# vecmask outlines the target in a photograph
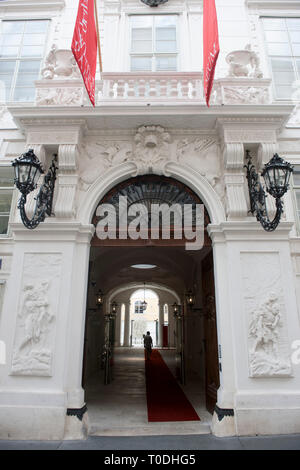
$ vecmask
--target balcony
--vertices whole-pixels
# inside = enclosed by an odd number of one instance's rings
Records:
[[[193,73],[156,72],[148,73],[140,72],[138,73],[103,73],[101,82],[97,84],[97,104],[123,104],[127,103],[133,104],[158,103],[162,104],[181,103],[187,103],[204,104],[203,98],[202,73],[195,72]]]
[[[202,73],[198,72],[166,72],[144,73],[102,73],[102,79],[96,83],[96,106],[142,106],[154,104],[171,106],[176,105],[205,105],[203,94]],[[210,101],[211,105],[240,105],[251,104],[258,105],[271,104],[270,79],[242,77],[228,77],[215,80]],[[73,79],[44,79],[36,82],[36,106],[85,106],[89,104],[89,100],[85,91],[81,78]]]

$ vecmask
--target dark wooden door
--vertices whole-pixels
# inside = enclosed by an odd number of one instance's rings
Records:
[[[218,344],[217,335],[216,313],[215,300],[214,270],[213,267],[213,257],[212,252],[203,260],[202,265],[203,302],[204,316],[205,357],[206,395],[206,404],[207,410],[211,413],[213,413],[217,398],[217,391],[220,385],[219,378]]]
[[[168,347],[168,326],[164,325],[163,326],[163,347]]]

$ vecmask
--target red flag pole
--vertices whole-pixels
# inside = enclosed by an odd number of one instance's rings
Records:
[[[210,95],[212,90],[215,71],[216,64],[220,49],[219,45],[218,28],[217,16],[215,4],[215,0],[203,0],[203,70],[204,92],[207,106],[209,106]]]
[[[71,48],[72,52],[80,70],[88,95],[93,106],[95,106],[95,79],[97,60],[97,37],[94,6],[94,0],[79,0],[77,16],[75,24]]]
[[[97,36],[98,50],[99,66],[100,70],[100,74],[101,74],[103,70],[102,67],[102,57],[100,43],[99,25],[98,16],[97,4],[97,0],[94,0],[95,13],[96,25]]]

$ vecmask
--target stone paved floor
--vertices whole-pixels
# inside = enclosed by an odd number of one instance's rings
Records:
[[[98,375],[94,376],[86,386],[86,397],[90,426],[90,435],[105,436],[121,436],[189,434],[206,434],[210,432],[211,415],[205,410],[204,397],[201,384],[194,380],[183,388],[202,421],[170,423],[148,423],[144,366],[144,350],[136,348],[120,348],[115,350],[114,361],[114,379],[110,385],[103,385],[102,377]],[[174,357],[174,351],[170,350],[160,351],[172,371],[172,357]]]
[[[300,435],[247,437],[217,438],[211,435],[185,435],[183,436],[144,436],[140,437],[136,436],[132,437],[94,437],[90,436],[86,441],[43,442],[17,441],[0,441],[0,450],[97,450],[109,451],[114,450],[165,450],[169,451],[176,450],[300,450]]]
[[[126,450],[246,450],[300,450],[300,435],[245,437],[217,438],[209,433],[209,422],[211,418],[204,408],[203,394],[201,392],[201,384],[191,380],[183,389],[201,418],[201,422],[189,423],[148,423],[146,403],[143,350],[130,349],[126,351],[116,351],[115,377],[111,385],[107,386],[102,385],[102,380],[100,376],[94,378],[87,390],[87,398],[92,433],[101,435],[92,435],[82,441],[58,441],[52,442],[34,441],[0,441],[0,450]],[[172,351],[163,351],[162,354],[171,371],[174,370]]]

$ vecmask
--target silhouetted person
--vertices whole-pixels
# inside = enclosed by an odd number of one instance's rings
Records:
[[[152,352],[153,342],[152,338],[149,331],[147,331],[147,333],[144,337],[144,346],[146,353],[146,360],[150,360],[151,352]]]

